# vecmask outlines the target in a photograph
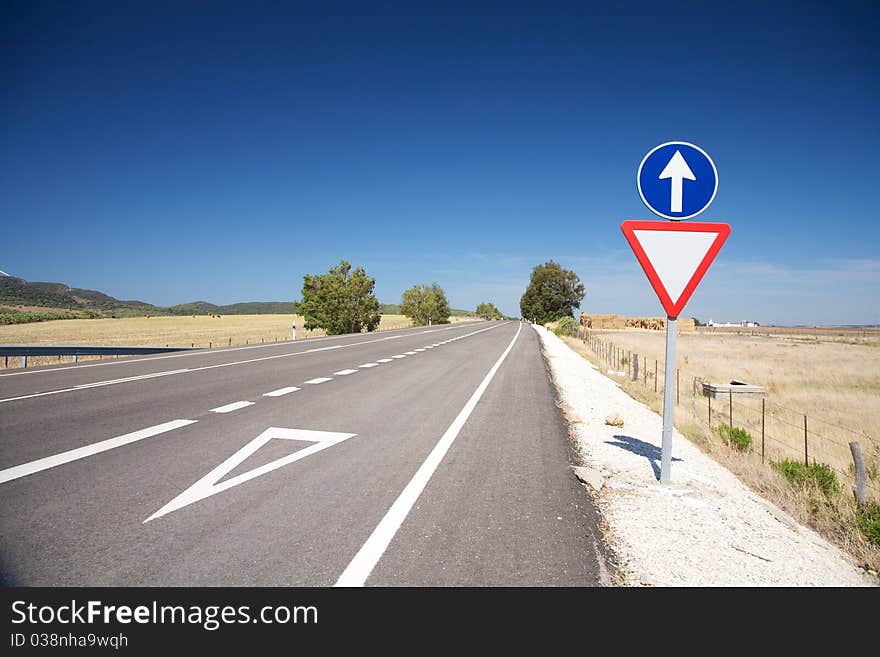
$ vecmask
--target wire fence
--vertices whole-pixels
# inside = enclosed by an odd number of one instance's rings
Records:
[[[880,496],[880,446],[874,437],[863,431],[827,421],[815,415],[777,403],[766,395],[744,394],[731,392],[713,393],[703,385],[710,383],[698,375],[684,374],[678,367],[674,372],[676,423],[695,423],[710,431],[717,431],[723,425],[744,429],[752,438],[752,450],[761,457],[762,462],[770,464],[783,460],[793,460],[805,463],[824,463],[833,469],[842,483],[849,485],[855,481],[855,469],[849,442],[860,442],[868,469],[868,490],[875,498]],[[662,405],[663,389],[667,374],[665,367],[658,361],[624,348],[586,328],[581,327],[563,332],[581,341],[610,373],[642,387],[644,392]]]

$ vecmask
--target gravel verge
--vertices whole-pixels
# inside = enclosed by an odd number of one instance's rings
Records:
[[[628,395],[546,328],[534,326],[540,338],[585,469],[575,469],[595,498],[605,522],[606,543],[615,556],[618,578],[627,586],[871,586],[873,581],[846,554],[747,488],[732,473],[699,450],[676,430],[673,436],[672,484],[662,487],[658,481],[662,417]],[[606,425],[605,419],[616,413],[623,421],[623,427]]]

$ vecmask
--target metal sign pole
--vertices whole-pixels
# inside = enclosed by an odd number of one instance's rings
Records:
[[[672,451],[672,435],[674,416],[674,378],[668,374],[674,371],[676,366],[676,351],[677,317],[667,317],[664,388],[661,463],[660,483],[665,485],[670,483]]]

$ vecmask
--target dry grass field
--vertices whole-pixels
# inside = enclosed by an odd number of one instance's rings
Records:
[[[98,345],[216,347],[256,344],[289,339],[292,321],[297,323],[297,340],[325,336],[324,330],[304,331],[302,315],[224,315],[218,318],[207,315],[187,316],[164,316],[105,319],[60,320],[0,326],[0,344],[67,345]],[[412,326],[410,320],[402,315],[382,315],[379,330],[388,330]],[[28,357],[28,367],[71,361],[66,357]],[[0,367],[19,368],[20,358],[0,359]],[[465,321],[471,318],[452,317],[452,322]],[[90,357],[79,357],[84,361]]]
[[[734,379],[766,387],[767,393],[765,408],[765,434],[773,441],[767,445],[782,450],[785,445],[803,455],[803,417],[807,415],[810,454],[843,472],[847,471],[851,462],[848,446],[849,441],[859,440],[874,463],[880,462],[880,331],[836,330],[834,334],[773,332],[704,332],[679,335],[677,343],[680,395],[682,401],[691,399],[695,379],[700,408],[707,412],[707,400],[700,395],[702,381],[727,383]],[[618,349],[625,359],[631,353],[639,354],[642,376],[647,368],[649,388],[653,389],[655,361],[659,373],[658,390],[662,388],[665,332],[633,329],[616,331],[594,331],[593,335]],[[750,430],[759,428],[761,401],[756,399],[734,400],[734,424],[746,424]],[[723,418],[728,412],[728,400],[715,400],[713,411]]]
[[[775,331],[764,328],[702,332],[678,335],[676,428],[738,475],[742,480],[801,520],[817,528],[862,562],[880,568],[880,545],[870,544],[858,530],[850,487],[854,480],[849,441],[859,441],[868,466],[870,499],[880,499],[880,331],[854,329]],[[664,376],[665,331],[627,329],[581,332],[581,339],[564,336],[563,340],[605,372],[610,369],[631,373],[631,359],[639,355],[639,380],[612,374],[626,392],[661,413]],[[804,462],[804,418],[807,417],[808,461],[828,464],[838,476],[842,494],[829,501],[814,489],[800,490],[791,486],[770,464],[783,459]],[[709,399],[702,395],[702,381],[725,383],[735,379],[767,388],[763,414],[761,399],[733,399],[732,415],[729,398],[712,399],[710,426]],[[719,436],[719,426],[729,424],[732,417],[732,425],[747,430],[753,438],[752,449],[744,453],[730,448]]]
[[[859,331],[857,336],[832,336],[792,334],[757,335],[724,333],[681,334],[677,341],[679,377],[682,385],[690,390],[694,379],[725,383],[735,379],[765,387],[768,393],[767,400],[777,411],[784,409],[802,421],[803,414],[816,422],[815,432],[848,441],[862,435],[876,445],[880,434],[880,331]],[[665,347],[665,332],[629,329],[622,331],[603,331],[600,336],[620,349],[647,357],[649,374],[653,374],[653,361],[658,360],[662,369]],[[760,406],[760,401],[749,400],[750,407]],[[800,425],[795,419],[787,419]]]

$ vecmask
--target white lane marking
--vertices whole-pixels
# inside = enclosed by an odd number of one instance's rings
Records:
[[[350,438],[357,434],[269,427],[257,437],[145,520],[145,523],[188,505],[204,499],[318,452]],[[238,475],[218,484],[216,483],[272,439],[279,439],[314,442],[315,444]]]
[[[414,355],[417,353],[414,351],[408,351],[403,353],[406,355]]]
[[[306,381],[305,384],[314,385],[320,384],[332,380],[332,377],[319,377]]]
[[[219,413],[227,413],[235,411],[249,406],[254,405],[255,402],[247,401],[238,401],[216,408],[210,409],[210,412]]]
[[[392,359],[390,358],[385,358],[381,359],[378,359],[377,362],[380,363],[385,363],[392,362]]]
[[[180,369],[176,370],[154,373],[111,380],[79,385],[75,387],[79,389],[104,386],[127,382],[159,377],[177,374],[189,371],[188,369]]]
[[[358,367],[363,369],[367,369],[378,366],[380,364],[377,362],[372,362],[370,363],[366,363],[358,366]]]
[[[396,335],[378,339],[342,345],[336,345],[301,351],[219,364],[157,373],[140,377],[130,377],[81,385],[68,388],[24,395],[4,399],[0,399],[0,403],[15,401],[88,389],[105,385],[110,385],[172,374],[190,373],[219,368],[265,361],[325,351],[351,347],[379,342],[386,340],[396,339],[407,336]],[[500,325],[495,325],[467,334],[465,337],[495,328]],[[75,369],[71,367],[61,369]]]
[[[175,420],[81,447],[0,471],[0,484],[96,454],[132,443],[179,428],[197,422],[196,420],[179,419]]]
[[[363,586],[372,571],[416,502],[500,367],[512,349],[522,329],[521,322],[516,333],[505,350],[487,374],[410,481],[395,501],[364,544],[340,576],[335,585],[348,587]]]
[[[406,356],[402,354],[400,354],[392,356],[392,359],[401,359],[406,357]]]
[[[282,388],[263,394],[263,396],[268,397],[277,397],[281,396],[297,391],[301,390],[301,388],[292,386]]]
[[[188,350],[184,353],[178,353],[166,355],[124,360],[117,360],[43,369],[32,369],[0,374],[0,378],[11,376],[31,375],[57,371],[130,364],[139,362],[196,356],[203,356],[207,354],[223,354],[236,351],[277,347],[292,344],[288,342],[277,342],[279,343],[264,344],[224,348],[213,350]],[[380,338],[384,340],[402,338],[408,335],[419,335],[439,331],[446,331],[460,328],[460,325],[454,325],[445,328],[419,331],[412,329],[395,329],[409,332]],[[328,336],[317,338],[311,338],[304,342],[310,343],[354,337],[360,334],[352,334],[344,336]],[[339,345],[344,347],[353,345]]]
[[[427,349],[423,348],[418,348],[414,350],[417,352],[423,352]]]
[[[343,369],[345,370],[341,370],[334,373],[334,376],[346,376],[357,372],[359,370],[355,369]]]
[[[431,346],[433,347],[439,347],[440,345],[440,343],[436,343]]]

